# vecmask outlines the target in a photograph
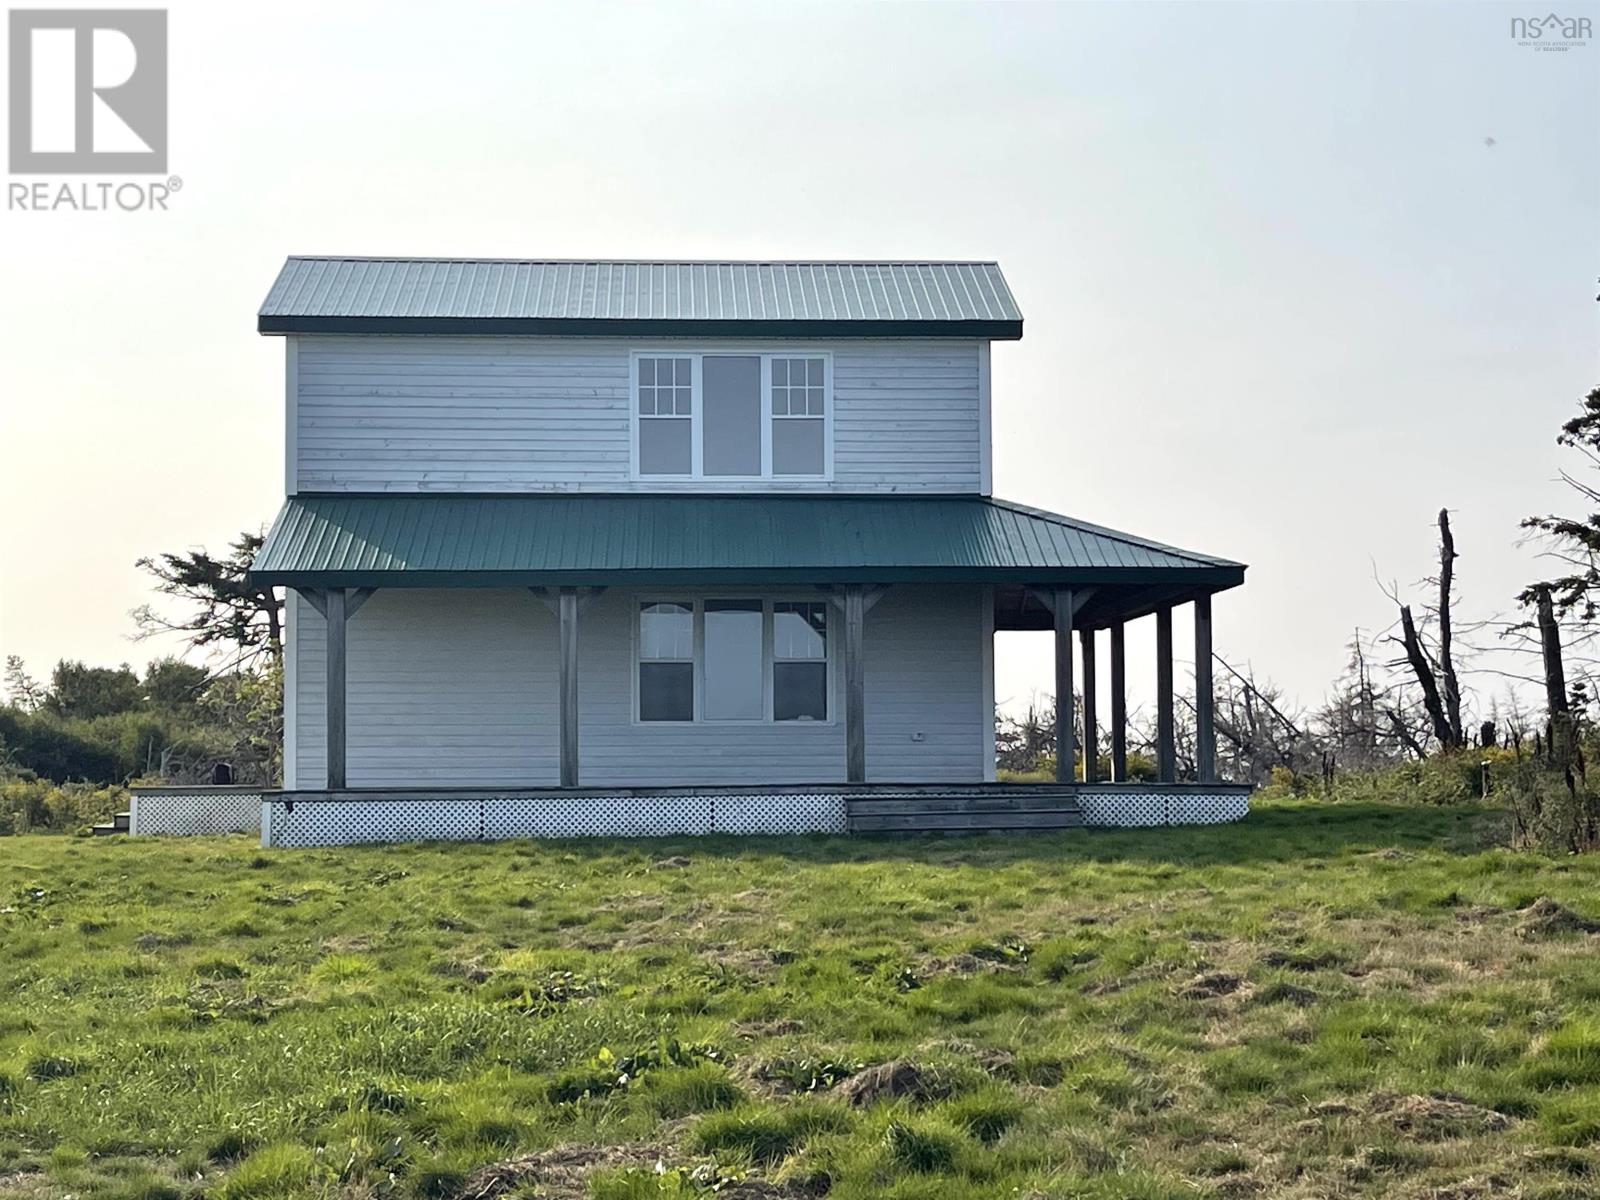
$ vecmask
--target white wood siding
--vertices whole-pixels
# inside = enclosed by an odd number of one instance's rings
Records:
[[[463,589],[448,591],[397,590],[376,592],[347,626],[347,782],[352,786],[477,786],[557,778],[555,626],[543,604],[527,591]],[[294,722],[292,770],[285,773],[299,787],[322,787],[326,781],[325,624],[318,612],[292,591],[291,657],[294,694],[286,718]]]
[[[982,486],[980,342],[918,339],[808,343],[567,338],[339,337],[301,335],[291,338],[291,492],[341,491],[734,490],[794,490],[975,492]],[[834,366],[834,479],[830,482],[771,481],[752,483],[631,481],[629,477],[630,415],[629,352],[637,349],[830,351]]]
[[[464,589],[378,592],[351,621],[348,632],[348,783],[353,787],[432,785],[485,786],[554,786],[557,782],[556,617],[527,592]],[[844,782],[843,698],[836,687],[830,723],[650,725],[633,720],[634,614],[642,593],[615,590],[602,594],[580,621],[580,783],[588,787]],[[978,588],[890,588],[866,618],[868,779],[887,782],[978,782],[993,756],[988,732],[982,594]],[[288,775],[297,787],[316,788],[325,780],[324,638],[321,616],[296,597],[290,646],[294,734]]]

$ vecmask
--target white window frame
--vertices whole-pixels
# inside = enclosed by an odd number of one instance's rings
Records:
[[[773,718],[774,604],[783,602],[828,603],[825,596],[800,592],[752,589],[710,593],[687,594],[668,590],[638,592],[631,602],[631,724],[644,728],[737,727],[831,728],[838,723],[839,711],[835,609],[828,610],[824,657],[827,716],[824,720],[777,720]],[[763,714],[761,718],[709,719],[702,714],[705,691],[704,623],[706,600],[758,600],[762,606],[762,672]],[[693,719],[684,721],[647,721],[640,718],[640,670],[642,645],[640,615],[644,605],[665,603],[689,606],[693,612]]]
[[[832,351],[809,347],[759,348],[736,347],[714,348],[642,348],[630,351],[628,397],[630,420],[630,481],[645,483],[732,483],[771,482],[780,484],[832,482],[834,478],[834,419],[835,405]],[[761,467],[759,475],[706,475],[703,471],[703,428],[702,361],[706,357],[758,357],[760,361],[761,412]],[[801,475],[792,474],[774,475],[772,468],[772,360],[776,358],[821,358],[824,371],[823,470],[821,474]],[[691,360],[691,470],[690,474],[641,474],[639,447],[642,416],[639,411],[639,362],[648,358],[687,358]]]

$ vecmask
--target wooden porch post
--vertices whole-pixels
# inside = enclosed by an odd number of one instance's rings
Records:
[[[335,790],[346,788],[347,778],[346,630],[348,622],[373,594],[375,589],[366,587],[350,591],[344,588],[300,588],[300,595],[324,617],[326,632],[325,647],[326,789]]]
[[[848,783],[861,784],[866,782],[864,643],[864,625],[866,606],[866,588],[862,585],[846,585],[843,590],[845,679],[846,773]]]
[[[574,587],[560,587],[558,594],[559,649],[558,670],[559,692],[559,786],[566,788],[577,787],[579,780],[578,650],[578,590]]]
[[[1096,635],[1095,630],[1086,628],[1079,633],[1082,656],[1083,696],[1083,782],[1088,783],[1098,782],[1098,744],[1096,680]]]
[[[326,631],[325,665],[326,669],[325,705],[326,725],[326,786],[328,790],[345,789],[347,779],[346,644],[347,616],[346,591],[342,588],[329,588],[322,594]]]
[[[1169,604],[1156,609],[1157,635],[1157,774],[1160,782],[1174,782],[1176,778],[1176,765],[1174,735],[1174,698],[1172,609]]]
[[[1215,742],[1211,596],[1203,594],[1194,601],[1195,636],[1196,724],[1196,759],[1197,777],[1200,782],[1214,782],[1216,778],[1215,761]]]
[[[1056,589],[1053,595],[1053,609],[1055,632],[1056,739],[1057,759],[1055,778],[1058,783],[1069,783],[1074,780],[1075,762],[1075,739],[1072,630],[1074,611],[1074,598],[1071,589]]]
[[[1120,620],[1111,626],[1110,650],[1111,690],[1111,760],[1112,778],[1118,782],[1126,782],[1128,777],[1127,764],[1127,738],[1125,624]]]

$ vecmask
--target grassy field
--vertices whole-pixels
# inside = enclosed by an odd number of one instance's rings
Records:
[[[1600,1195],[1600,940],[1580,927],[1600,914],[1600,863],[1494,849],[1502,819],[1481,809],[1273,802],[1236,827],[942,840],[795,839],[470,845],[262,852],[248,840],[0,839],[0,1195],[25,1197],[530,1196],[910,1197],[1572,1197]]]

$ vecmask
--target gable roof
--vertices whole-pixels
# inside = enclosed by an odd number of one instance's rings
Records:
[[[289,257],[258,313],[258,332],[644,334],[700,336],[950,336],[1020,339],[1023,318],[995,262],[649,261]]]
[[[367,587],[786,583],[1013,582],[1035,585],[1180,583],[1211,592],[1242,583],[1244,565],[1184,550],[1047,512],[979,496],[568,494],[485,495],[383,494],[296,496],[287,501],[250,570],[256,585]]]

